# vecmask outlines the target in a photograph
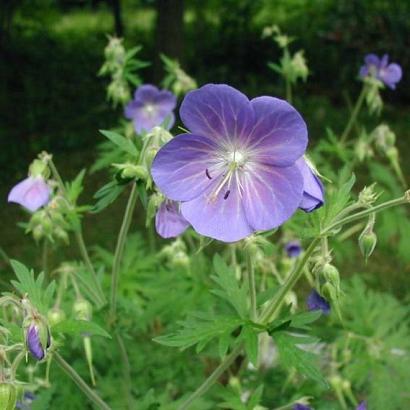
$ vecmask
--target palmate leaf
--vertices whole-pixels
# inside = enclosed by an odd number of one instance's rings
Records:
[[[234,269],[227,266],[223,259],[217,254],[213,258],[213,263],[216,274],[210,277],[218,284],[221,289],[215,289],[210,292],[225,300],[233,307],[238,315],[243,319],[248,318],[248,303],[247,299],[248,289],[247,284],[240,285],[236,277]]]
[[[16,260],[11,260],[10,262],[18,280],[11,281],[14,287],[23,295],[27,294],[30,301],[39,311],[42,315],[46,313],[52,302],[56,286],[53,280],[45,289],[44,284],[44,272],[40,273],[35,279],[33,270],[29,271],[26,266]]]
[[[317,339],[310,337],[305,337],[300,335],[296,336],[287,332],[280,331],[272,333],[272,336],[276,344],[279,354],[281,364],[286,368],[292,369],[294,368],[306,377],[311,379],[325,386],[329,386],[326,380],[322,375],[316,363],[317,357],[314,353],[304,350],[303,346],[309,348]]]
[[[122,185],[117,183],[117,181],[111,181],[102,187],[94,194],[94,198],[97,199],[97,203],[94,206],[92,213],[96,213],[100,212],[107,207],[117,199],[120,194],[124,191],[126,185]]]
[[[131,155],[132,157],[137,158],[139,154],[139,152],[137,148],[132,142],[132,141],[124,137],[118,133],[113,131],[104,130],[100,130],[101,135],[102,134],[121,149],[123,151]]]
[[[86,334],[92,336],[101,336],[107,338],[111,338],[110,334],[108,333],[101,327],[95,323],[90,321],[68,319],[63,321],[52,327],[53,334],[61,333],[73,336]]]
[[[187,320],[181,323],[181,329],[174,333],[167,335],[155,338],[154,341],[163,345],[185,349],[195,345],[197,345],[197,352],[201,351],[212,339],[224,337],[231,334],[236,329],[244,323],[240,318],[227,316],[220,316],[199,314],[199,315],[188,318]]]

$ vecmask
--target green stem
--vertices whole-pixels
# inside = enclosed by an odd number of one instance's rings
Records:
[[[252,262],[252,258],[251,251],[247,249],[246,254],[247,273],[249,284],[250,297],[251,305],[251,314],[250,316],[253,321],[256,320],[257,312],[256,294],[255,277],[254,267]]]
[[[352,129],[356,121],[358,115],[362,107],[365,98],[366,92],[366,85],[364,84],[355,106],[349,120],[347,125],[342,134],[340,138],[340,143],[342,143],[343,144],[346,140]]]
[[[54,352],[53,356],[59,366],[73,381],[88,398],[92,402],[100,409],[107,410],[111,410],[111,408],[99,397],[97,393],[90,388],[87,384],[73,368],[56,352]]]
[[[333,230],[339,228],[348,223],[350,223],[367,216],[370,214],[379,212],[388,208],[396,206],[410,203],[410,191],[407,191],[404,196],[388,201],[373,207],[368,208],[362,211],[346,217],[335,222],[325,229],[321,234],[327,234]]]
[[[305,265],[321,239],[321,237],[316,237],[311,243],[304,253],[302,258],[299,260],[291,273],[286,279],[284,283],[275,295],[268,306],[262,314],[260,319],[260,323],[264,324],[269,322],[271,317],[275,314],[280,307],[286,295],[293,287],[302,275],[303,273],[303,269]]]
[[[291,105],[292,101],[292,87],[290,82],[287,77],[285,81],[286,87],[286,99]]]
[[[117,342],[120,349],[120,352],[123,363],[124,390],[124,393],[126,397],[128,409],[133,409],[133,403],[131,393],[132,384],[131,377],[131,367],[125,345],[119,333],[117,331],[116,336]]]
[[[43,240],[42,253],[42,269],[46,278],[48,278],[48,244],[47,239],[45,239]]]
[[[106,300],[97,277],[95,270],[92,264],[86,247],[82,233],[81,224],[79,223],[78,229],[75,230],[75,237],[82,257],[92,280],[95,288],[96,297],[98,301],[99,306],[103,306],[106,302]],[[48,159],[48,164],[54,177],[59,185],[59,188],[67,201],[71,207],[74,207],[68,197],[66,188],[62,179],[52,159]]]
[[[117,299],[118,285],[120,266],[122,259],[123,253],[128,232],[131,222],[132,216],[135,206],[138,195],[137,186],[135,182],[133,182],[132,187],[126,208],[120,231],[118,237],[114,257],[112,272],[111,297],[110,317],[113,321],[115,320]]]
[[[195,392],[185,401],[178,407],[178,410],[183,410],[188,409],[191,404],[198,398],[204,394],[220,377],[230,366],[241,352],[242,350],[242,343],[233,349],[231,353],[227,356],[213,372]]]

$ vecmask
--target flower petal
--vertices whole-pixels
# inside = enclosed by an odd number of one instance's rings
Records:
[[[150,84],[146,84],[139,86],[136,90],[134,96],[135,101],[141,101],[145,103],[148,102],[154,102],[155,98],[158,94],[159,93],[159,89],[155,86]]]
[[[392,89],[395,89],[397,83],[401,80],[402,76],[402,71],[401,66],[395,63],[391,63],[387,67],[380,71],[379,75],[381,80],[389,87]]]
[[[255,124],[252,131],[249,136],[249,144],[248,149],[253,151],[257,161],[278,166],[287,166],[291,165],[300,157],[304,154],[308,142],[307,127],[301,115],[289,104],[285,101],[277,98],[264,96],[251,100],[251,104],[254,110],[255,116]]]
[[[320,180],[314,173],[309,166],[303,157],[296,161],[296,163],[303,177],[304,184],[302,201],[299,207],[306,212],[310,212],[320,207],[324,204],[324,190],[322,182]]]
[[[174,201],[170,201],[166,200],[161,205],[156,214],[155,222],[156,230],[159,235],[164,238],[169,238],[176,237],[183,233],[190,225],[180,212],[178,203]]]
[[[303,187],[303,178],[297,166],[295,165],[288,167],[277,167],[261,164],[255,164],[249,172],[245,172],[241,179],[243,190],[243,201],[247,219],[251,227],[255,230],[267,230],[272,229],[280,225],[292,216],[297,209],[302,199]]]
[[[229,86],[222,84],[209,84],[188,93],[182,103],[180,111],[181,118],[186,127],[194,134],[201,135],[217,140],[223,140],[227,142],[235,142],[236,139],[246,136],[253,124],[253,112],[247,97],[237,90]]]
[[[8,196],[8,202],[12,202],[17,203],[29,210],[29,211],[34,212],[41,207],[45,205],[49,202],[51,190],[45,181],[40,177],[28,177],[13,187]]]
[[[242,199],[238,189],[237,181],[232,181],[229,192],[225,190],[220,192],[214,200],[210,200],[210,189],[195,199],[181,204],[181,211],[184,217],[190,222],[193,227],[199,234],[225,242],[234,242],[244,238],[251,234],[253,231],[249,225],[246,218],[242,203]],[[216,187],[219,181],[214,181],[212,188]]]
[[[36,326],[31,324],[27,332],[26,341],[27,346],[31,354],[38,360],[42,360],[44,357],[45,353],[40,341],[39,332]]]
[[[379,67],[380,62],[380,58],[375,54],[371,53],[372,54],[367,54],[364,59],[366,65],[374,65],[378,67]]]
[[[151,172],[154,181],[159,188],[168,198],[178,201],[188,201],[202,194],[206,188],[212,184],[212,180],[223,172],[219,167],[221,163],[216,157],[218,149],[215,143],[207,138],[191,134],[181,134],[174,138],[161,148],[154,159]]]
[[[169,91],[165,90],[162,90],[158,92],[158,93],[155,97],[154,101],[156,106],[161,110],[163,110],[169,113],[171,111],[175,109],[177,101],[175,95]]]

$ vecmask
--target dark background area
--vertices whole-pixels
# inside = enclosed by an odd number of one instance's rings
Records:
[[[328,125],[339,133],[347,118],[346,99],[354,100],[361,86],[356,77],[364,55],[370,52],[381,54],[388,52],[392,60],[400,63],[405,74],[395,93],[387,90],[382,93],[387,106],[382,115],[398,135],[398,146],[404,160],[410,154],[409,127],[410,78],[407,74],[410,61],[410,2],[405,0],[170,0],[2,0],[0,7],[0,165],[2,238],[1,247],[17,258],[37,257],[37,248],[27,246],[31,242],[15,224],[22,219],[22,211],[17,207],[6,204],[7,193],[16,181],[25,177],[28,165],[38,152],[44,149],[54,154],[64,176],[72,177],[83,167],[89,167],[95,157],[95,147],[102,139],[97,130],[114,127],[121,115],[121,109],[113,110],[105,100],[106,79],[97,77],[97,72],[103,61],[103,51],[109,34],[117,33],[125,37],[125,46],[143,45],[141,58],[154,64],[141,72],[145,82],[159,83],[163,73],[157,54],[163,52],[180,60],[185,70],[196,79],[199,85],[209,82],[221,82],[231,84],[251,96],[265,94],[283,96],[283,85],[280,78],[267,68],[267,61],[278,61],[281,52],[273,42],[261,37],[265,25],[277,24],[286,33],[296,38],[292,49],[304,49],[311,73],[306,84],[301,84],[296,91],[295,104],[308,122],[312,144],[323,136]],[[119,222],[111,216],[96,230],[93,215],[86,222],[86,235],[90,241],[111,244]],[[106,181],[104,175],[96,174],[88,181],[84,201],[91,200],[92,193]],[[121,217],[123,204],[120,200],[108,213]],[[378,124],[378,118],[363,116],[370,128]],[[403,161],[405,173],[409,173],[409,163]]]

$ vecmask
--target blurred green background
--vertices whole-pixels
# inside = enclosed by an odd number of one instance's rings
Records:
[[[111,0],[2,0],[0,7],[0,165],[1,197],[0,216],[2,223],[1,248],[9,255],[33,265],[40,259],[39,250],[16,224],[23,216],[20,207],[6,204],[7,193],[16,182],[26,176],[28,163],[43,149],[52,152],[65,178],[73,177],[81,168],[90,166],[95,157],[95,146],[104,139],[97,131],[115,126],[122,112],[111,109],[105,98],[106,79],[97,77],[97,72],[103,61],[103,51],[109,34],[117,33],[125,38],[125,45],[130,47],[140,44],[144,47],[139,56],[153,64],[141,73],[145,82],[159,83],[163,74],[157,53],[162,52],[180,60],[184,69],[201,84],[208,82],[229,83],[251,96],[265,94],[283,97],[283,86],[280,78],[267,68],[267,61],[278,61],[281,52],[274,43],[261,37],[263,26],[277,24],[286,33],[297,38],[293,46],[304,50],[311,73],[306,84],[300,85],[296,91],[295,104],[308,122],[312,145],[324,136],[327,125],[337,132],[342,130],[348,116],[346,101],[355,99],[360,89],[357,74],[364,55],[370,52],[381,54],[386,52],[403,67],[404,76],[396,91],[383,91],[386,106],[382,115],[396,133],[405,174],[410,175],[410,166],[407,160],[410,154],[410,80],[407,74],[410,61],[410,2],[405,0]],[[85,235],[89,242],[112,246],[124,205],[121,200],[102,214],[110,217],[90,216],[85,223]],[[410,271],[409,263],[392,272],[392,260],[381,253],[373,262],[381,274],[390,274],[385,287],[401,293],[400,281],[394,281]],[[105,175],[95,174],[88,180],[83,202],[92,201],[92,195],[105,181]],[[364,113],[363,118],[370,130],[379,120]]]

